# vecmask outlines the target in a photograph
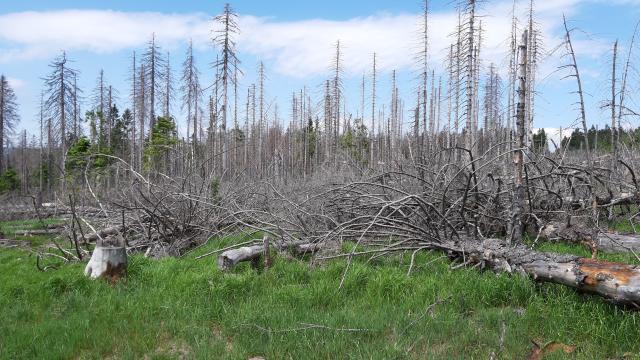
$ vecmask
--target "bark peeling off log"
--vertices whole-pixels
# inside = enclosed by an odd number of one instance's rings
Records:
[[[577,278],[584,286],[586,290],[595,293],[607,293],[614,301],[621,302],[640,304],[640,269],[636,266],[591,259],[579,259],[577,265],[574,269]]]
[[[591,259],[581,258],[577,256],[538,252],[523,246],[509,247],[500,240],[488,239],[481,243],[466,243],[464,251],[468,259],[475,262],[483,262],[496,271],[514,271],[528,275],[536,280],[556,283],[568,286],[584,292],[600,295],[616,303],[637,306],[640,302],[640,268],[636,266]],[[437,247],[462,254],[462,249],[450,244],[445,245],[434,245]]]
[[[112,282],[115,282],[125,275],[127,267],[127,259],[126,248],[122,247],[96,247],[88,264],[85,269],[85,275],[92,279],[96,279],[102,277]]]

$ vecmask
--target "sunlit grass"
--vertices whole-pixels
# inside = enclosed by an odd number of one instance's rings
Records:
[[[127,280],[113,286],[101,281],[89,281],[82,276],[83,264],[64,266],[59,270],[45,273],[36,270],[33,256],[18,250],[0,251],[0,358],[179,358],[246,359],[256,355],[271,359],[343,358],[384,359],[423,358],[487,358],[494,352],[499,359],[525,358],[531,349],[531,339],[542,342],[557,341],[577,346],[574,358],[609,358],[640,352],[640,319],[638,313],[621,310],[595,297],[580,294],[559,285],[539,284],[521,276],[498,275],[473,269],[449,270],[450,262],[439,253],[419,253],[411,276],[406,276],[411,253],[367,263],[365,258],[357,258],[348,272],[343,289],[337,289],[347,262],[338,259],[315,267],[306,262],[276,258],[274,266],[267,271],[242,264],[228,273],[222,273],[215,267],[215,256],[194,260],[195,256],[245,239],[216,240],[183,259],[150,260],[140,256],[131,257]],[[582,247],[541,244],[540,249],[589,255]],[[504,344],[499,342],[504,327]]]

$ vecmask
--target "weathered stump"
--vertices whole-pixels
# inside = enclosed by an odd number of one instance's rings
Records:
[[[126,274],[127,264],[127,256],[125,247],[108,247],[96,246],[90,260],[85,269],[85,275],[91,278],[91,279],[104,278],[110,281],[115,282]]]

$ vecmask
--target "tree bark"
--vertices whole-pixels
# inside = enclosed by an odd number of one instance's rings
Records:
[[[464,243],[464,247],[452,242],[437,244],[432,244],[434,248],[448,251],[464,259],[469,263],[478,263],[488,267],[497,272],[520,273],[531,277],[537,281],[557,283],[574,288],[579,291],[599,295],[612,302],[623,305],[639,306],[640,302],[640,268],[635,266],[593,259],[581,258],[577,256],[538,252],[521,245],[514,247],[510,246],[501,240],[493,239],[487,239],[480,243],[469,241]]]
[[[237,249],[229,250],[224,252],[219,256],[217,260],[218,268],[223,271],[227,271],[240,262],[258,259],[263,254],[264,250],[264,245],[255,245],[257,246],[246,247],[242,247]]]
[[[122,247],[104,247],[98,246],[95,249],[90,260],[85,269],[85,276],[92,278],[90,279],[104,278],[114,283],[126,274],[127,264],[127,259],[126,248]]]
[[[519,98],[517,106],[517,147],[514,152],[514,162],[515,168],[514,177],[515,181],[514,186],[514,196],[511,226],[509,237],[510,241],[517,243],[522,242],[522,227],[523,229],[522,217],[524,209],[524,198],[525,194],[524,177],[524,158],[525,136],[525,116],[526,92],[527,44],[527,30],[525,30],[522,36],[522,42],[519,48],[519,87],[518,91]]]
[[[543,227],[541,234],[542,237],[548,239],[558,239],[572,243],[582,243],[589,242],[593,240],[593,244],[597,250],[608,252],[640,252],[640,235],[634,234],[622,234],[603,232],[605,233],[599,233],[595,236],[593,231],[585,227],[578,225],[567,226],[566,224],[552,223]]]

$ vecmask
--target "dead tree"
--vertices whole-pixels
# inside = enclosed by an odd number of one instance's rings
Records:
[[[154,128],[156,120],[156,103],[161,94],[160,87],[165,76],[166,62],[160,51],[160,47],[156,43],[155,33],[154,32],[143,55],[142,62],[141,71],[143,71],[145,80],[143,84],[142,80],[140,84],[145,86],[145,99],[148,104],[149,126],[150,130]],[[152,132],[150,132],[151,137]]]
[[[139,135],[138,164],[140,170],[143,166],[143,157],[145,145],[145,131],[147,104],[147,80],[146,75],[145,64],[141,63],[139,69],[138,95],[137,99],[136,104],[138,108],[138,137]]]
[[[63,175],[65,171],[65,159],[67,147],[67,129],[74,116],[73,111],[74,95],[80,91],[74,87],[74,82],[78,75],[78,72],[67,65],[68,60],[64,51],[60,56],[55,59],[49,66],[53,71],[44,79],[46,88],[45,93],[46,99],[44,104],[46,113],[49,119],[54,123],[56,132],[56,138],[59,139],[61,156],[60,157],[60,167]],[[48,140],[51,147],[53,144],[54,136],[52,127],[51,137]]]
[[[526,130],[525,126],[526,116],[525,112],[527,95],[527,56],[528,32],[526,29],[522,36],[522,41],[519,47],[518,57],[519,61],[519,75],[518,98],[516,119],[517,121],[517,146],[514,152],[514,163],[515,167],[514,176],[514,197],[512,215],[512,228],[509,235],[509,239],[513,242],[520,243],[522,240],[524,203],[525,199],[524,168],[524,151],[526,146],[525,142]]]
[[[616,75],[617,55],[618,41],[616,40],[613,46],[612,72],[611,81],[611,98],[610,102],[611,114],[611,141],[614,157],[614,164],[618,165],[617,164],[618,156],[618,148],[617,139],[618,127],[616,123],[616,82],[617,78]]]
[[[199,100],[201,97],[201,86],[199,80],[200,73],[196,66],[193,54],[193,45],[191,39],[190,41],[185,60],[183,63],[181,82],[182,102],[182,110],[187,109],[187,137],[190,138],[194,148],[198,141],[198,116],[197,118]],[[193,126],[193,132],[191,132],[191,126]]]
[[[571,39],[570,31],[567,24],[566,19],[563,14],[563,20],[565,31],[565,39],[568,53],[571,59],[571,63],[568,65],[572,70],[571,76],[575,77],[577,85],[577,91],[579,98],[579,109],[580,113],[579,117],[583,132],[585,134],[584,139],[588,170],[590,179],[588,185],[591,195],[591,202],[593,210],[594,222],[597,220],[596,199],[595,193],[593,189],[593,171],[590,170],[593,168],[593,163],[590,144],[589,143],[588,131],[585,107],[582,83],[573,45]]]
[[[132,116],[132,121],[130,141],[130,162],[134,169],[139,169],[137,161],[137,149],[136,145],[137,139],[136,135],[137,123],[136,125],[138,105],[137,103],[138,99],[137,91],[138,89],[137,79],[136,60],[136,53],[137,52],[133,51],[132,56],[132,66],[130,70],[129,77],[130,82],[131,81],[130,97]]]
[[[475,142],[475,133],[476,129],[475,118],[475,95],[474,93],[476,73],[476,52],[475,21],[477,0],[466,0],[465,5],[467,19],[466,42],[463,47],[466,53],[466,61],[465,65],[466,69],[466,102],[465,109],[466,121],[465,128],[467,133],[465,146],[470,150]]]
[[[218,83],[221,88],[222,104],[220,118],[220,128],[222,151],[222,161],[223,173],[228,166],[228,150],[227,127],[227,119],[229,111],[229,84],[235,84],[236,79],[234,75],[237,70],[239,61],[236,55],[236,44],[234,38],[239,32],[239,28],[237,24],[237,15],[228,3],[227,3],[222,14],[215,17],[214,21],[222,27],[221,29],[216,29],[213,41],[221,50],[221,55],[214,65],[219,71],[220,80]]]
[[[370,162],[371,166],[375,166],[374,152],[376,140],[376,89],[377,83],[376,78],[377,74],[376,63],[376,54],[374,51],[373,55],[372,70],[371,95],[371,117],[370,146]]]
[[[171,104],[174,98],[173,73],[170,64],[170,52],[166,56],[165,67],[163,71],[164,76],[163,80],[165,82],[162,94],[163,98],[163,116],[168,119],[171,118]]]
[[[12,135],[19,120],[17,98],[5,75],[0,75],[0,175],[4,174],[5,166],[5,156],[4,151],[7,140]]]

